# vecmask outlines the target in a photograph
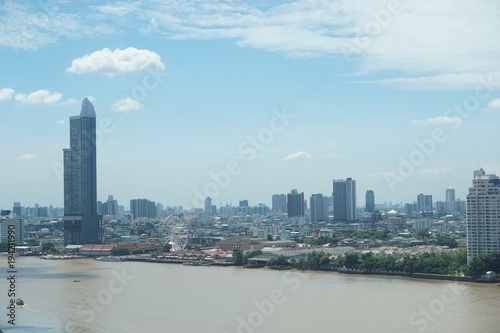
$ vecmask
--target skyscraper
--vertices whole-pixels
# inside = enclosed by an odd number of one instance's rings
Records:
[[[156,213],[157,211],[155,202],[147,199],[131,199],[130,202],[130,211],[133,216],[134,219],[141,218],[152,218],[157,216]]]
[[[312,194],[309,201],[310,203],[310,213],[311,221],[324,221],[328,220],[329,204],[329,198],[325,197],[321,194]]]
[[[432,195],[425,195],[421,193],[417,197],[417,211],[423,213],[423,215],[432,215],[433,209],[433,204]]]
[[[102,216],[97,214],[97,183],[96,160],[96,116],[93,105],[88,99],[84,97],[80,115],[70,117],[70,148],[63,149],[64,189],[64,238],[65,244],[102,243],[101,227]]]
[[[347,178],[346,180],[333,180],[333,212],[335,220],[350,221],[354,221],[357,219],[356,210],[356,181],[351,178]]]
[[[451,188],[447,188],[445,193],[446,195],[446,212],[449,214],[454,212],[455,200],[455,189]]]
[[[206,197],[204,204],[205,204],[204,211],[205,215],[210,216],[214,215],[213,214],[212,209],[212,199],[210,197]]]
[[[500,251],[500,181],[499,177],[493,174],[486,175],[484,170],[482,169],[474,171],[474,177],[472,181],[473,186],[469,188],[469,192],[467,196],[466,211],[467,249],[467,259],[468,263],[476,257]]]
[[[287,196],[284,194],[275,194],[273,195],[272,196],[272,210],[275,212],[279,212],[286,213],[287,211]]]
[[[365,196],[365,201],[366,203],[365,208],[365,212],[373,213],[375,210],[375,198],[374,191],[372,190],[367,190]]]
[[[287,194],[287,214],[289,218],[292,217],[303,217],[304,215],[304,194],[303,192],[299,193],[296,189],[292,189],[291,191],[292,192]]]

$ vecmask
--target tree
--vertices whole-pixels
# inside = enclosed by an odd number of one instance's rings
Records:
[[[44,243],[42,246],[42,252],[55,252],[55,247],[53,243],[47,242],[49,243]]]
[[[261,254],[262,254],[262,251],[260,250],[253,250],[255,251],[250,251],[245,253],[243,256],[243,264],[247,264],[248,263],[248,259],[252,258]]]
[[[451,248],[456,248],[457,246],[457,242],[455,238],[439,236],[437,236],[436,239],[436,245],[445,246],[447,246]]]
[[[242,266],[243,264],[243,254],[241,249],[237,248],[233,250],[233,257],[235,261],[235,265],[238,266]]]
[[[130,255],[130,251],[128,249],[122,248],[117,248],[116,246],[111,249],[111,254],[114,256]]]
[[[289,262],[288,262],[287,258],[281,255],[277,258],[272,259],[268,261],[267,266],[271,267],[274,266],[289,266]]]
[[[420,239],[429,237],[429,229],[425,228],[424,229],[420,229],[415,233],[415,237]]]

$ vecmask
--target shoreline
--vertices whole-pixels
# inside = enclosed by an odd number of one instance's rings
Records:
[[[464,282],[478,284],[489,284],[500,283],[500,279],[492,280],[471,279],[470,277],[460,276],[440,275],[427,273],[415,273],[397,272],[377,271],[355,270],[341,270],[337,269],[333,270],[302,270],[294,268],[286,268],[300,272],[311,272],[334,273],[356,276],[368,276],[391,277],[427,280],[452,281]],[[120,256],[120,260],[102,260],[106,262],[137,262],[163,264],[181,264],[188,260],[167,260],[139,257]],[[251,267],[237,266],[232,263],[224,263],[219,262],[208,265],[198,265],[201,266],[236,267],[255,270],[256,269],[280,270],[275,268],[273,269],[267,266],[259,267]],[[88,257],[70,258],[72,259],[83,259],[96,260],[96,258]]]

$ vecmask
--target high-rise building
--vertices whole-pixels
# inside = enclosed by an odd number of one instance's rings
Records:
[[[97,182],[96,159],[96,117],[94,106],[86,97],[82,102],[82,107],[80,115],[70,117],[70,148],[63,150],[64,188],[64,238],[65,244],[81,245],[87,243],[102,243],[101,225],[103,217],[97,214]]]
[[[204,211],[205,215],[210,216],[214,215],[212,205],[212,199],[209,197],[208,196],[205,200],[205,204]]]
[[[333,180],[333,212],[335,220],[349,221],[353,221],[357,220],[356,207],[356,181],[351,178],[347,178],[346,180]]]
[[[294,217],[304,217],[304,194],[303,192],[299,193],[296,189],[292,189],[290,193],[287,194],[287,215],[289,218]]]
[[[373,213],[375,210],[375,198],[374,191],[372,190],[367,190],[365,196],[365,201],[366,203],[365,208],[365,212]]]
[[[12,215],[8,215],[0,218],[0,243],[9,243],[9,235],[14,236],[14,240],[10,239],[10,243],[15,242],[15,244],[21,244],[25,242],[23,237],[24,231],[24,222],[21,217]]]
[[[275,194],[273,195],[272,196],[272,211],[277,212],[287,213],[287,196],[284,194]]]
[[[12,211],[15,215],[19,217],[22,216],[21,213],[21,208],[22,210],[20,202],[14,202],[13,206],[13,210]]]
[[[248,207],[248,200],[241,200],[243,201],[239,201],[239,207]]]
[[[134,199],[130,200],[130,211],[134,219],[141,218],[153,218],[157,216],[157,211],[155,202],[147,199]]]
[[[455,189],[451,188],[447,188],[445,193],[446,195],[446,201],[445,199],[446,205],[446,210],[448,214],[452,214],[454,212],[455,208]]]
[[[309,201],[310,203],[310,215],[311,221],[325,221],[328,219],[329,211],[329,198],[325,197],[321,194],[312,194]]]
[[[432,195],[425,195],[421,193],[417,197],[417,211],[420,212],[430,214],[433,212],[433,204]]]
[[[493,174],[485,174],[485,171],[482,169],[474,171],[472,185],[467,196],[466,211],[467,249],[467,259],[468,263],[476,257],[481,256],[500,251],[500,181],[499,177]]]

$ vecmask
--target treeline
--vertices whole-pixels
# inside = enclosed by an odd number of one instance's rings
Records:
[[[293,259],[289,260],[283,256],[273,259],[268,262],[267,266],[290,266],[297,269],[304,270],[335,270],[341,268],[357,270],[400,272],[411,274],[418,273],[437,274],[459,276],[470,276],[473,278],[479,278],[488,271],[494,271],[500,274],[500,253],[492,254],[485,256],[476,258],[469,264],[467,264],[467,252],[464,248],[452,252],[432,253],[426,253],[419,257],[411,257],[407,256],[398,260],[391,256],[383,257],[377,257],[370,252],[361,256],[357,254],[348,254],[342,255],[333,260],[330,259],[330,255],[321,251],[309,253],[306,257],[298,259]]]
[[[407,256],[398,260],[390,256],[378,258],[371,253],[365,254],[361,257],[356,254],[347,254],[336,259],[337,267],[341,268],[344,267],[348,269],[358,269],[402,272],[411,274],[416,273],[441,274],[448,275],[468,275],[467,255],[465,250],[463,249],[452,252],[434,253],[426,253],[419,257],[411,257]]]

